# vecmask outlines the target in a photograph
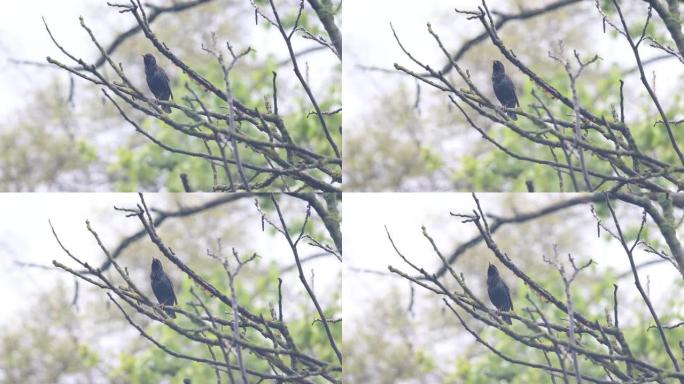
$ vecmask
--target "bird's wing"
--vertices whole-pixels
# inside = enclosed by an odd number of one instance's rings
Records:
[[[510,291],[507,285],[506,284],[502,284],[502,285],[504,289],[506,298],[508,302],[508,305],[511,311],[513,310],[513,306],[511,298]]]

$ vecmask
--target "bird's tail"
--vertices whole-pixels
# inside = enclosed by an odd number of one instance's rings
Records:
[[[507,323],[510,325],[512,325],[512,321],[510,317],[510,316],[503,314],[502,315],[502,319]]]
[[[507,112],[508,116],[513,120],[517,120],[517,116],[516,113],[512,112],[508,111],[510,112]]]
[[[165,111],[167,113],[171,113],[171,108],[167,105],[160,105],[163,111]]]

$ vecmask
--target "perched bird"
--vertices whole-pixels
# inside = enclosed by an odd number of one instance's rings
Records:
[[[163,69],[157,65],[155,57],[151,54],[148,53],[143,56],[145,67],[146,80],[149,88],[154,95],[156,99],[166,101],[173,98],[169,84],[169,78]],[[165,112],[170,113],[172,109],[166,105],[161,105],[161,107]]]
[[[151,281],[151,286],[155,296],[160,304],[172,306],[177,303],[172,284],[169,278],[165,273],[159,260],[154,258],[152,262],[150,277]],[[170,309],[165,309],[165,311],[171,318],[175,318],[176,316],[174,311]]]
[[[503,106],[509,108],[514,108],[520,106],[515,92],[515,88],[512,81],[506,74],[503,64],[499,60],[494,60],[493,64],[492,81],[494,93]],[[510,118],[514,120],[518,120],[515,112],[506,112]]]
[[[487,285],[489,298],[496,308],[500,311],[512,311],[513,307],[509,289],[500,277],[498,270],[495,265],[489,264],[487,275]],[[502,315],[502,319],[509,324],[512,324],[510,317],[506,315]]]

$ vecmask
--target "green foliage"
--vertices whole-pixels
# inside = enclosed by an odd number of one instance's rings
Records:
[[[116,152],[118,161],[109,167],[108,172],[116,182],[116,188],[121,191],[148,189],[156,190],[165,188],[172,192],[179,192],[183,191],[180,179],[180,173],[186,173],[192,176],[192,184],[198,188],[211,186],[212,180],[212,171],[210,166],[206,161],[193,157],[189,157],[167,151],[153,143],[149,143],[133,148],[118,148]],[[157,126],[158,122],[147,119],[142,125],[144,129],[169,146],[199,152],[206,152],[204,145],[193,141],[190,146],[186,136],[166,125]],[[208,144],[215,154],[220,153],[217,147],[213,142]]]
[[[437,356],[431,355],[420,349],[414,351],[411,338],[418,326],[406,312],[406,308],[396,304],[404,301],[397,287],[392,287],[385,297],[379,297],[373,300],[372,310],[367,312],[362,319],[355,319],[353,332],[344,332],[344,352],[345,356],[344,369],[344,382],[357,383],[371,383],[388,384],[418,380],[429,376],[436,365]]]
[[[15,117],[9,118],[0,133],[0,163],[3,164],[0,174],[0,191],[34,191],[45,187],[69,189],[78,184],[81,178],[85,178],[103,160],[98,154],[97,146],[88,139],[75,136],[70,109],[63,101],[55,98],[57,84],[50,81],[49,86],[27,97],[28,102],[27,106],[15,112]],[[90,186],[77,186],[81,188],[93,188]]]

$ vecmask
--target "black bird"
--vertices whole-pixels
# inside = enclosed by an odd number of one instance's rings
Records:
[[[159,260],[154,258],[152,262],[150,277],[151,281],[151,286],[155,296],[160,304],[172,306],[177,303],[172,284],[169,278],[165,273]],[[170,309],[164,309],[167,314],[172,318],[176,318],[175,312]]]
[[[489,264],[487,275],[487,285],[489,298],[496,308],[500,311],[512,311],[513,307],[509,289],[500,277],[498,270],[495,265]],[[506,315],[502,315],[502,319],[509,324],[512,324],[510,317]]]
[[[519,103],[515,92],[515,88],[512,81],[506,74],[503,64],[499,60],[494,60],[493,64],[492,81],[494,92],[497,98],[504,107],[511,108],[519,107]],[[516,113],[508,111],[507,113],[512,120],[517,120]]]
[[[163,69],[157,65],[155,57],[151,54],[148,53],[143,56],[145,67],[146,80],[149,88],[154,95],[156,99],[166,101],[173,98],[169,85],[169,78]],[[170,113],[172,109],[166,105],[161,105],[161,107],[165,112]]]

